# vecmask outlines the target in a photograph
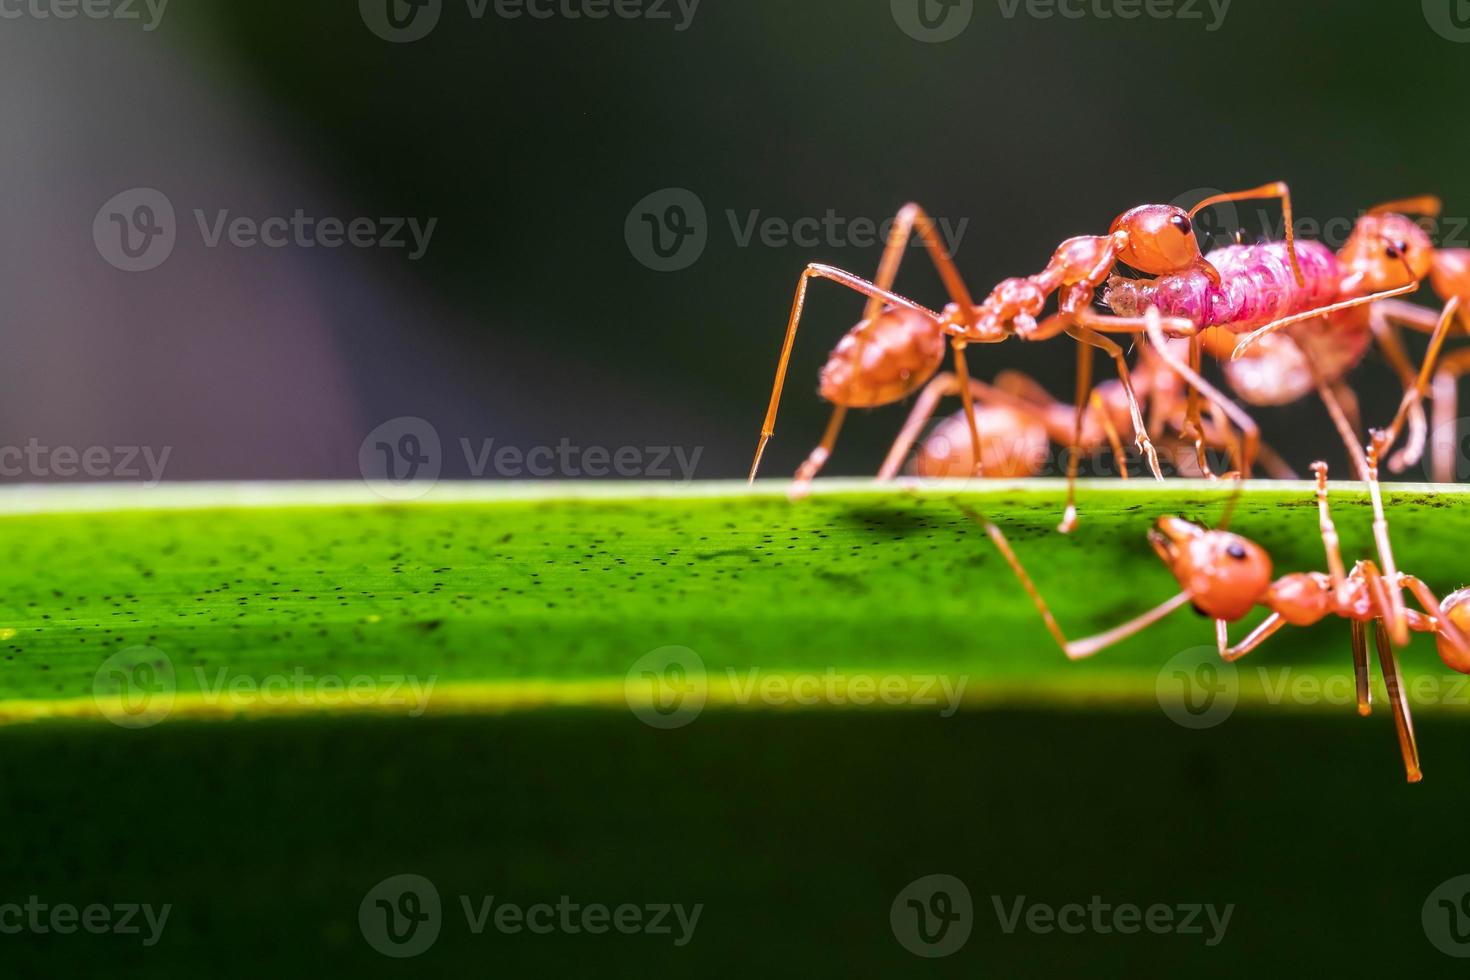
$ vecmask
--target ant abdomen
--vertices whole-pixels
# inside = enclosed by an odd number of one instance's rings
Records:
[[[936,372],[946,353],[946,340],[939,322],[920,311],[899,307],[889,307],[870,320],[857,324],[836,345],[821,373],[819,390],[822,397],[833,404],[851,408],[877,407],[901,400],[916,391]]]
[[[1044,467],[1049,454],[1050,440],[1044,423],[1006,406],[976,406],[974,416],[980,435],[983,472],[987,478],[1017,478],[1037,475]],[[961,411],[941,421],[923,442],[910,468],[913,474],[929,478],[963,478],[972,476],[975,471],[972,446],[964,415]]]
[[[1462,588],[1447,596],[1440,604],[1441,611],[1458,632],[1461,637],[1470,636],[1470,588]],[[1457,643],[1442,629],[1437,632],[1436,638],[1439,655],[1445,664],[1457,672],[1470,674],[1470,651]]]

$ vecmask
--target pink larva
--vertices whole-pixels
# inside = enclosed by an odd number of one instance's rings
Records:
[[[1152,304],[1164,315],[1184,317],[1202,327],[1222,327],[1237,333],[1247,332],[1274,320],[1322,306],[1337,298],[1340,280],[1337,258],[1329,248],[1316,241],[1297,241],[1296,252],[1306,284],[1298,285],[1293,274],[1285,243],[1229,246],[1212,251],[1204,257],[1220,272],[1220,285],[1213,284],[1205,272],[1196,270],[1150,279],[1111,278],[1103,300],[1119,316],[1142,316]]]

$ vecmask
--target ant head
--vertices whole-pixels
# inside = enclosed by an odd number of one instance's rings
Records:
[[[1430,277],[1432,287],[1441,298],[1448,299],[1453,296],[1460,296],[1463,302],[1470,301],[1470,248],[1438,249],[1434,254]]]
[[[1187,212],[1175,206],[1154,204],[1135,207],[1115,218],[1110,228],[1110,234],[1125,233],[1126,241],[1118,251],[1118,259],[1136,269],[1154,276],[1181,272],[1200,266],[1204,261],[1194,234],[1192,221]]]
[[[1175,516],[1160,517],[1149,534],[1150,542],[1184,589],[1191,594],[1195,608],[1208,617],[1234,621],[1243,617],[1266,596],[1271,583],[1272,563],[1265,550],[1250,540],[1226,531],[1212,530]]]
[[[1359,279],[1366,293],[1395,288],[1422,280],[1430,273],[1434,258],[1434,249],[1428,235],[1417,223],[1400,213],[1368,213],[1361,217],[1338,255],[1340,264],[1346,273]]]

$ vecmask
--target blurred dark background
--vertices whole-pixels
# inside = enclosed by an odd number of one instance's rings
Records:
[[[398,415],[427,419],[444,441],[444,476],[470,475],[458,443],[701,448],[698,477],[741,477],[755,442],[797,273],[812,260],[871,274],[881,247],[858,221],[882,222],[910,198],[964,229],[956,254],[974,292],[1040,268],[1061,238],[1100,230],[1130,205],[1287,179],[1305,220],[1341,219],[1385,198],[1437,191],[1452,215],[1470,213],[1462,84],[1470,55],[1450,4],[1241,0],[1157,5],[1172,16],[1123,19],[1128,2],[1063,3],[1078,19],[1027,0],[960,3],[945,26],[969,23],[942,44],[915,39],[913,2],[831,0],[664,3],[657,17],[570,18],[565,0],[538,5],[555,16],[510,18],[466,0],[392,7],[413,32],[439,16],[421,40],[390,43],[386,1],[172,0],[159,16],[139,2],[139,20],[21,16],[0,21],[1,198],[0,276],[6,355],[0,363],[0,444],[172,447],[168,478],[356,478],[363,436]],[[312,217],[438,219],[421,258],[405,247],[207,247],[193,212],[263,219],[300,210]],[[787,475],[818,437],[827,413],[813,382],[826,353],[862,308],[854,294],[818,284],[765,472]],[[177,240],[165,263],[147,272],[122,271],[101,255],[92,230],[105,201],[136,187],[160,190],[177,211]],[[686,188],[705,212],[706,247],[656,272],[635,204],[664,211],[668,188]],[[972,350],[978,377],[1018,366],[1066,395],[1076,347],[1066,340]],[[1298,467],[1333,439],[1323,410],[1312,401],[1258,413],[1269,437]],[[850,421],[829,473],[872,473],[904,414],[894,407]],[[806,244],[740,240],[749,221],[823,219],[830,212],[844,224]],[[1396,404],[1392,379],[1375,357],[1356,375],[1370,420]],[[933,306],[944,300],[937,278],[916,250],[900,276],[900,289]],[[1279,226],[1275,211],[1241,208],[1247,232]]]

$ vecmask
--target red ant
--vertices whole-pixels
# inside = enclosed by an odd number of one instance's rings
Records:
[[[1186,603],[1216,621],[1217,648],[1227,662],[1245,656],[1285,626],[1310,626],[1332,615],[1350,620],[1359,713],[1369,713],[1366,623],[1375,623],[1375,642],[1390,697],[1408,781],[1417,783],[1422,777],[1410,713],[1393,647],[1407,645],[1410,631],[1435,633],[1440,657],[1449,668],[1470,675],[1470,587],[1454,591],[1441,602],[1423,581],[1386,564],[1382,569],[1371,560],[1360,561],[1347,573],[1328,505],[1327,463],[1314,463],[1320,529],[1329,571],[1294,573],[1272,580],[1272,560],[1260,545],[1225,529],[1239,489],[1219,527],[1212,530],[1173,515],[1159,518],[1147,537],[1178,582],[1182,591],[1156,607],[1115,628],[1080,640],[1068,640],[1002,531],[982,515],[961,503],[963,512],[982,525],[1034,603],[1047,629],[1069,659],[1084,659],[1151,626]],[[1381,550],[1386,550],[1387,526],[1378,479],[1378,462],[1397,434],[1394,429],[1373,431],[1363,460],[1374,511],[1374,531]],[[1267,609],[1269,615],[1238,644],[1228,643],[1228,625],[1244,618],[1259,605]],[[1400,593],[1407,587],[1423,610],[1405,609]],[[1450,317],[1440,318],[1435,341],[1441,341]],[[1422,397],[1422,383],[1432,365],[1427,359],[1416,386]]]
[[[1129,424],[1128,404],[1118,381],[1105,381],[1090,391],[1081,432],[1076,431],[1075,407],[1055,398],[1035,380],[1018,371],[1003,371],[991,386],[971,379],[971,397],[976,403],[976,423],[981,432],[985,476],[997,477],[1037,476],[1042,470],[1050,443],[1070,447],[1068,514],[1063,526],[1069,529],[1076,512],[1072,505],[1076,455],[1109,445],[1120,465],[1124,457],[1118,431]],[[1296,475],[1260,437],[1254,423],[1243,412],[1225,418],[1215,402],[1209,402],[1213,425],[1202,429],[1198,443],[1179,442],[1173,454],[1174,467],[1180,474],[1217,478],[1201,455],[1201,443],[1230,452],[1236,458],[1248,453],[1268,468],[1277,479],[1296,479]],[[1132,371],[1135,390],[1145,410],[1148,430],[1156,444],[1166,441],[1165,423],[1183,436],[1188,399],[1193,390],[1150,346],[1143,345]],[[965,424],[962,412],[945,418],[923,439],[908,471],[925,478],[969,477],[975,469],[964,435]],[[958,395],[958,380],[954,374],[941,373],[923,389],[877,476],[881,482],[895,477],[943,397]],[[1232,436],[1231,421],[1241,428],[1247,450]],[[1127,468],[1121,465],[1118,476],[1128,479]]]
[[[1106,236],[1078,236],[1062,243],[1042,272],[1028,278],[1004,280],[981,305],[975,303],[952,260],[941,245],[932,220],[916,203],[899,211],[873,283],[829,265],[810,264],[799,278],[767,412],[750,472],[753,481],[774,426],[789,361],[810,278],[827,278],[869,297],[863,317],[838,343],[821,373],[820,395],[835,406],[821,441],[798,470],[792,493],[801,494],[830,456],[848,409],[887,405],[912,395],[939,369],[948,337],[977,475],[981,475],[982,445],[974,415],[964,350],[970,343],[999,343],[1014,336],[1027,341],[1045,340],[1064,333],[1083,344],[1104,350],[1116,363],[1137,446],[1157,479],[1163,478],[1133,389],[1123,348],[1105,333],[1140,333],[1145,318],[1099,314],[1089,307],[1117,261],[1159,276],[1199,269],[1216,282],[1219,274],[1206,262],[1193,235],[1191,214],[1171,205],[1142,205],[1116,216]],[[916,229],[949,294],[950,302],[940,314],[890,291],[903,253]],[[1292,235],[1289,194],[1284,184],[1211,197],[1194,209],[1228,201],[1268,197],[1282,198],[1289,240]],[[1091,357],[1081,356],[1078,365],[1077,428],[1081,428],[1082,400],[1090,389]],[[1175,337],[1192,337],[1196,328],[1187,319],[1168,317],[1164,330]],[[1039,323],[1037,319],[1051,293],[1059,293],[1058,312]]]
[[[1434,249],[1422,227],[1400,212],[1438,216],[1439,198],[1424,196],[1380,205],[1367,210],[1335,257],[1319,243],[1303,241],[1299,247],[1320,284],[1313,299],[1339,298],[1329,306],[1283,316],[1264,323],[1248,301],[1252,290],[1231,288],[1237,279],[1248,284],[1274,262],[1276,283],[1282,279],[1280,245],[1229,246],[1211,251],[1206,257],[1226,278],[1222,285],[1197,274],[1146,280],[1111,280],[1104,302],[1123,315],[1153,304],[1166,314],[1189,316],[1202,328],[1197,343],[1225,361],[1226,378],[1235,392],[1251,405],[1285,405],[1316,389],[1361,471],[1356,397],[1341,379],[1362,360],[1374,338],[1408,391],[1414,383],[1414,371],[1397,336],[1396,323],[1431,333],[1444,314],[1392,298],[1415,290],[1427,276],[1445,301],[1457,296],[1470,300],[1470,251]],[[1409,408],[1409,443],[1387,463],[1397,473],[1419,459],[1428,429],[1418,400]],[[1453,394],[1446,399],[1443,379],[1437,388],[1436,414],[1453,413]],[[1443,376],[1470,371],[1470,361],[1458,358],[1441,370]]]

